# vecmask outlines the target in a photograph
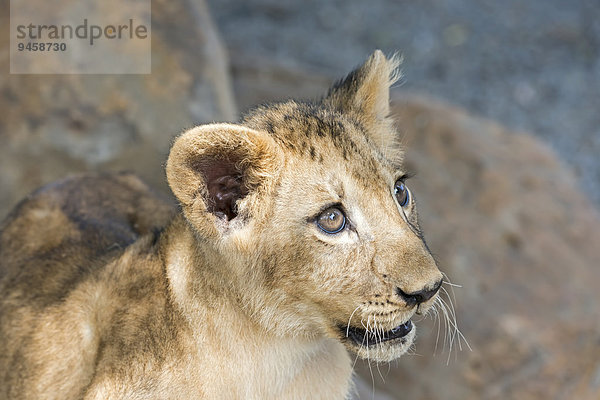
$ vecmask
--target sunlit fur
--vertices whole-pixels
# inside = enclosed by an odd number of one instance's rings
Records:
[[[134,178],[79,178],[43,189],[30,197],[3,223],[0,241],[0,399],[105,399],[109,398],[162,399],[304,399],[346,399],[351,389],[352,359],[355,355],[375,361],[390,361],[404,354],[413,343],[416,327],[401,340],[383,341],[387,332],[437,304],[438,310],[447,310],[437,296],[417,306],[408,304],[398,295],[398,288],[408,294],[433,287],[443,278],[424,242],[418,223],[413,192],[406,206],[400,207],[393,193],[395,181],[406,175],[396,133],[389,115],[389,87],[399,77],[397,58],[388,59],[378,50],[360,67],[333,87],[322,100],[306,103],[292,101],[256,108],[238,124],[215,124],[196,127],[182,134],[173,144],[166,167],[167,179],[180,207],[174,212]],[[205,183],[215,160],[226,162],[238,173],[244,194],[237,201],[231,219],[212,211],[210,190]],[[320,212],[333,205],[345,211],[347,227],[337,234],[325,234],[314,221]],[[348,327],[362,327],[375,335],[375,343],[355,343],[347,337]]]

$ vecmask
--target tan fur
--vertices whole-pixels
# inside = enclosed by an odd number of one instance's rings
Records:
[[[335,86],[323,100],[314,104],[290,102],[259,108],[247,115],[240,125],[214,124],[191,129],[175,140],[166,168],[169,184],[181,206],[177,212],[131,175],[77,177],[43,188],[22,202],[3,224],[0,236],[0,399],[306,399],[347,398],[351,384],[351,353],[376,361],[389,361],[402,355],[413,342],[415,328],[405,338],[360,345],[346,337],[345,327],[368,328],[379,335],[405,322],[417,312],[426,312],[434,298],[415,306],[398,295],[432,288],[442,278],[420,234],[413,199],[404,208],[394,199],[394,182],[403,175],[402,158],[388,114],[389,86],[397,75],[398,61],[386,59],[379,50],[361,67]],[[332,203],[343,207],[349,221],[346,230],[330,235],[319,229],[314,218]],[[221,197],[234,196],[233,209]]]

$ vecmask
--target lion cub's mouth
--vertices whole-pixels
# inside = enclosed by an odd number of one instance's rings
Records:
[[[404,323],[388,331],[369,330],[368,332],[366,329],[350,326],[341,328],[345,336],[360,346],[368,346],[377,345],[385,342],[397,340],[403,338],[412,331],[413,327],[411,320],[409,320]]]

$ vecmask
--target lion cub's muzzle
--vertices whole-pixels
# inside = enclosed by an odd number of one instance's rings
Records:
[[[354,326],[346,326],[343,330],[345,329],[346,337],[360,345],[365,345],[380,344],[384,342],[397,340],[402,338],[409,334],[413,329],[413,325],[410,319],[387,331],[373,331]],[[396,288],[396,293],[404,302],[407,308],[412,308],[417,307],[416,313],[419,313],[418,309],[421,304],[427,302],[437,294],[444,280],[440,280],[432,286],[424,288],[415,292],[407,293],[399,287]]]
[[[360,318],[360,323],[351,324],[352,316],[348,325],[338,327],[343,335],[342,342],[351,350],[355,352],[361,357],[376,361],[391,361],[407,351],[414,339],[416,329],[410,318],[415,314],[422,314],[426,313],[443,283],[442,279],[435,279],[433,284],[426,284],[419,290],[409,291],[398,286],[390,292],[389,296],[384,302],[379,296],[378,301],[369,301]],[[395,307],[390,311],[388,307]]]

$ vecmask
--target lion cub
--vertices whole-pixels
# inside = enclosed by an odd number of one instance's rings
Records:
[[[427,248],[418,225],[414,196],[405,183],[406,176],[389,112],[389,88],[397,76],[398,62],[377,51],[360,67],[330,89],[322,100],[312,103],[290,101],[254,109],[238,124],[215,124],[196,127],[182,134],[173,144],[166,167],[167,180],[180,206],[175,210],[131,174],[74,177],[40,189],[21,202],[0,227],[0,399],[346,399],[351,389],[352,360],[348,352],[376,361],[390,361],[402,355],[412,344],[416,329],[410,317],[425,312],[434,302],[443,278]]]

